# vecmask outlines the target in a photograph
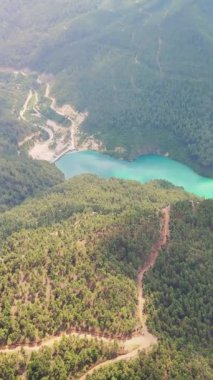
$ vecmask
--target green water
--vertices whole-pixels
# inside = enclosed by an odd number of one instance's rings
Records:
[[[213,198],[213,179],[200,176],[187,166],[168,158],[154,155],[144,156],[139,157],[137,160],[129,162],[111,157],[107,155],[96,152],[88,151],[83,152],[69,153],[60,158],[56,163],[56,166],[63,172],[66,178],[85,173],[95,174],[104,177],[113,177],[132,180],[136,180],[143,183],[156,179],[163,179],[169,181],[175,185],[184,187],[187,191],[206,198]]]

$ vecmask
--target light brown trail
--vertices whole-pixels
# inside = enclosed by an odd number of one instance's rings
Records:
[[[113,359],[105,361],[96,365],[85,374],[78,379],[81,380],[86,380],[87,375],[92,375],[95,371],[108,365],[121,361],[126,361],[137,357],[141,350],[149,351],[157,342],[157,338],[149,332],[146,323],[146,317],[143,312],[145,300],[142,287],[144,274],[150,270],[155,265],[160,249],[165,246],[169,237],[170,207],[168,206],[162,210],[163,217],[162,218],[162,226],[159,240],[153,245],[151,252],[143,266],[139,269],[137,281],[138,291],[138,318],[143,329],[142,333],[132,337],[131,339],[126,339],[125,341],[111,338],[107,338],[93,334],[76,332],[66,333],[62,333],[57,336],[51,336],[39,343],[35,343],[34,345],[25,344],[14,347],[5,347],[0,349],[0,353],[11,353],[18,352],[22,349],[29,353],[38,350],[43,347],[52,347],[56,342],[60,342],[63,336],[69,337],[70,336],[75,336],[79,338],[96,339],[107,343],[117,341],[124,350],[128,352]]]
[[[146,318],[143,314],[143,311],[145,300],[143,293],[142,283],[144,274],[150,270],[155,264],[159,253],[159,250],[166,244],[169,237],[169,232],[170,210],[170,206],[168,206],[162,210],[163,216],[163,223],[160,238],[153,246],[151,252],[144,265],[139,269],[138,276],[138,316],[142,326],[143,326],[143,334],[139,340],[140,344],[136,349],[123,355],[119,355],[119,356],[113,359],[100,363],[96,365],[85,374],[78,380],[86,380],[87,376],[92,374],[96,371],[108,365],[116,363],[122,361],[126,361],[134,358],[138,356],[139,352],[143,349],[147,351],[155,344],[157,343],[157,338],[152,335],[148,331],[146,323]],[[135,337],[136,339],[139,337]]]

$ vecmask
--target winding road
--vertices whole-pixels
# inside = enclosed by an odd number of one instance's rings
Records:
[[[169,205],[162,210],[162,224],[160,238],[153,246],[151,252],[143,266],[139,269],[137,281],[138,291],[138,311],[137,309],[138,316],[142,329],[142,333],[124,341],[111,338],[107,338],[93,334],[81,333],[77,332],[63,333],[57,336],[48,337],[41,342],[33,345],[25,344],[14,347],[5,347],[0,349],[0,353],[11,353],[18,352],[21,350],[28,352],[38,351],[41,347],[52,347],[55,343],[60,341],[63,336],[75,336],[79,338],[96,339],[105,342],[112,342],[116,340],[127,353],[120,355],[113,359],[97,364],[78,380],[85,380],[87,376],[92,374],[95,371],[108,365],[121,361],[126,361],[137,357],[141,350],[150,350],[157,342],[157,338],[149,332],[146,323],[146,317],[143,312],[145,300],[142,286],[144,274],[150,270],[155,265],[160,249],[165,246],[169,237],[170,207]]]
[[[72,152],[77,150],[77,136],[79,132],[79,128],[86,118],[88,114],[87,112],[81,113],[77,111],[69,104],[65,104],[61,107],[57,106],[56,98],[50,95],[51,90],[50,83],[46,82],[42,82],[46,85],[45,93],[45,97],[49,99],[50,103],[49,107],[56,113],[61,116],[70,121],[71,125],[67,128],[65,128],[56,122],[52,120],[47,120],[46,125],[40,126],[39,124],[39,128],[45,130],[49,136],[48,140],[42,142],[36,141],[33,147],[29,150],[29,154],[32,158],[40,160],[45,160],[53,163],[57,160],[62,156],[68,152]],[[40,117],[41,115],[37,106],[35,106],[34,111],[36,116]],[[38,104],[38,93],[36,99]],[[42,83],[40,78],[38,83]]]
[[[25,121],[27,121],[25,117],[25,114],[27,110],[29,102],[30,102],[33,96],[33,91],[30,89],[27,97],[22,109],[21,110],[19,115],[19,119],[21,119]]]
[[[164,246],[165,246],[169,237],[170,208],[170,206],[168,206],[162,210],[163,216],[163,220],[160,238],[153,246],[151,252],[144,265],[139,269],[137,282],[138,286],[138,317],[143,328],[143,334],[139,340],[140,344],[136,349],[127,353],[128,354],[120,355],[113,359],[100,363],[96,365],[85,374],[78,379],[81,380],[86,380],[87,376],[92,374],[99,369],[111,364],[116,363],[120,361],[127,361],[137,357],[140,351],[145,349],[147,351],[155,344],[157,343],[157,338],[148,332],[146,322],[146,318],[143,313],[143,311],[145,300],[143,293],[142,282],[144,274],[150,270],[155,264],[160,250]],[[144,337],[146,339],[141,339]],[[126,347],[126,344],[123,345]]]

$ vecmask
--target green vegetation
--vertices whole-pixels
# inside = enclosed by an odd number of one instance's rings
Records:
[[[70,127],[71,123],[69,119],[65,118],[64,116],[57,113],[47,105],[47,101],[45,101],[45,98],[42,98],[39,103],[39,111],[45,119],[49,119],[60,125],[60,124],[65,127]]]
[[[4,355],[0,356],[0,376],[1,380],[16,380],[21,379],[24,374],[28,380],[39,380],[44,379],[59,380],[76,379],[76,376],[84,372],[97,362],[113,358],[117,354],[118,350],[116,343],[112,344],[105,344],[96,340],[80,339],[73,337],[66,338],[64,336],[59,343],[55,343],[52,348],[45,347],[34,353],[30,354],[24,350],[16,355]]]
[[[71,2],[64,0],[60,1],[56,0],[45,0],[47,1],[38,0],[36,4],[32,6],[29,0],[25,0],[13,4],[9,1],[5,0],[1,8],[0,17],[2,22],[1,27],[0,48],[2,53],[0,63],[1,66],[12,66],[17,65],[21,67],[39,54],[47,43],[54,43],[66,30],[70,25],[73,19],[82,14],[95,10],[102,0],[75,0]],[[16,35],[16,41],[12,38]]]
[[[29,89],[33,82],[33,78],[27,78],[20,74],[15,75],[10,73],[0,73],[0,154],[2,157],[14,155],[17,151],[18,142],[23,140],[23,138],[33,132],[32,127],[28,124],[24,123],[23,120],[19,120],[19,113],[22,108],[28,93]]]
[[[196,354],[192,355],[186,351],[177,351],[173,345],[169,344],[158,344],[160,345],[149,354],[141,353],[138,359],[130,362],[122,362],[104,368],[100,370],[92,375],[87,377],[87,380],[162,380],[211,380],[213,376],[213,370],[208,363],[203,357]]]
[[[28,158],[20,144],[25,138],[38,130],[32,124],[19,119],[19,114],[27,97],[30,86],[35,86],[35,77],[32,75],[26,77],[22,74],[0,73],[0,163],[0,212],[4,211],[11,207],[20,203],[28,197],[37,194],[42,190],[57,184],[63,181],[63,176],[56,167],[45,162],[34,161]]]
[[[67,99],[81,109],[88,109],[89,117],[84,126],[84,132],[94,135],[105,143],[108,150],[113,151],[118,145],[126,149],[125,157],[133,158],[140,154],[152,152],[169,153],[172,157],[188,164],[197,170],[212,176],[213,156],[211,118],[211,101],[212,85],[209,80],[213,74],[211,65],[213,32],[211,24],[212,3],[207,2],[205,10],[202,6],[203,1],[179,1],[179,7],[175,11],[175,1],[158,1],[158,8],[153,8],[153,2],[148,1],[147,6],[142,7],[141,3],[125,5],[111,13],[101,10],[95,15],[87,16],[76,21],[63,40],[58,62],[54,59],[57,46],[51,47],[36,61],[43,70],[47,64],[46,57],[52,57],[53,64],[51,70],[57,74],[57,83],[55,91],[63,103]],[[82,38],[72,41],[72,36],[77,34],[79,24],[86,30]],[[66,62],[68,68],[58,75],[61,59]],[[163,17],[168,9],[168,15]],[[99,27],[101,32],[97,33]]]
[[[83,134],[92,135],[103,141],[108,151],[115,154],[115,148],[119,146],[124,148],[123,157],[131,159],[143,153],[169,153],[171,157],[186,163],[204,174],[212,176],[213,161],[213,138],[211,124],[212,64],[212,53],[213,31],[212,24],[213,6],[211,0],[169,0],[140,0],[135,2],[127,0],[77,0],[70,3],[65,0],[37,1],[33,6],[29,0],[25,0],[14,5],[9,0],[5,0],[0,13],[2,20],[0,44],[1,52],[0,64],[5,66],[12,65],[23,67],[27,66],[40,72],[50,72],[55,75],[56,84],[54,90],[56,97],[60,103],[72,103],[79,110],[88,110],[89,116],[83,126]]]
[[[128,336],[138,327],[135,316],[137,297],[135,280],[138,267],[144,262],[159,234],[159,212],[161,204],[167,202],[167,195],[170,191],[170,199],[178,199],[187,197],[182,190],[178,190],[163,182],[150,184],[143,187],[137,183],[114,180],[105,181],[92,176],[81,176],[60,185],[39,199],[32,200],[15,209],[1,215],[1,232],[2,242],[0,275],[1,293],[0,340],[1,344],[13,344],[18,342],[39,340],[45,337],[71,328],[108,334]],[[149,203],[152,198],[153,204]]]
[[[2,65],[11,65],[28,66],[38,71],[54,73],[56,82],[54,93],[61,103],[73,103],[78,110],[88,110],[89,116],[83,125],[83,132],[89,135],[93,135],[103,141],[108,151],[115,154],[115,148],[119,146],[125,149],[123,156],[130,159],[147,152],[169,153],[170,156],[186,163],[204,174],[212,176],[213,156],[211,119],[212,69],[212,49],[213,33],[212,24],[213,6],[211,0],[150,0],[131,1],[127,0],[86,0],[67,2],[54,0],[38,1],[33,5],[27,0],[12,5],[9,0],[5,0],[0,14],[4,22],[1,27],[1,35],[0,44]]]
[[[167,379],[196,380],[210,380],[213,376],[213,370],[211,358],[213,348],[212,343],[212,295],[213,284],[212,279],[212,252],[213,200],[192,203],[188,201],[177,202],[172,208],[171,217],[171,233],[169,245],[161,253],[153,270],[145,276],[145,291],[148,302],[145,307],[149,315],[148,324],[151,331],[158,335],[161,342],[156,350],[148,355],[141,354],[137,360],[129,363],[120,363],[101,370],[87,378],[93,380],[108,380],[112,379],[121,380],[144,380],[149,379],[162,380]]]
[[[19,118],[19,114],[27,97],[29,90],[29,88],[35,86],[35,77],[33,74],[29,76],[25,76],[20,73],[5,72],[0,70],[0,120],[3,121],[6,119],[15,121]],[[20,126],[22,126],[22,134],[24,125],[23,121],[19,121]]]
[[[38,227],[49,226],[66,220],[74,215],[85,211],[89,211],[94,213],[118,215],[132,210],[138,215],[142,215],[157,212],[164,207],[167,203],[189,198],[189,196],[183,189],[175,187],[165,181],[154,181],[145,185],[141,185],[134,181],[126,181],[115,179],[104,180],[92,175],[82,175],[71,179],[47,191],[40,197],[36,199],[32,199],[20,206],[0,215],[0,239],[1,243],[8,236],[23,229],[35,229]],[[197,199],[191,194],[190,199]]]
[[[213,176],[212,86],[213,0],[58,0],[16,1],[4,0],[0,10],[0,284],[0,347],[20,345],[39,345],[43,339],[75,331],[102,335],[113,338],[127,338],[140,329],[136,311],[138,301],[136,283],[138,268],[143,265],[153,245],[159,238],[162,208],[171,203],[170,241],[161,251],[155,266],[144,277],[145,308],[149,330],[158,336],[158,345],[149,353],[142,352],[136,360],[121,362],[101,369],[87,378],[93,380],[213,380],[212,354],[213,350],[212,337],[212,259],[213,201],[199,199],[164,181],[154,181],[142,186],[136,182],[113,179],[105,180],[87,174],[63,183],[63,175],[51,164],[29,159],[22,144],[26,137],[38,132],[38,123],[45,123],[48,118],[68,128],[68,120],[53,111],[48,100],[44,98],[44,86],[33,71],[44,73],[47,80],[54,84],[52,90],[59,104],[71,103],[80,111],[88,111],[88,116],[82,127],[82,135],[92,135],[103,142],[108,152],[130,159],[145,153],[166,153],[207,175]],[[120,353],[116,343],[104,343],[99,340],[70,336],[32,353],[27,348],[11,353],[0,353],[0,380],[75,380],[97,363],[116,357]],[[20,114],[30,89],[33,95],[24,114]],[[28,74],[15,72],[14,68],[30,67]],[[36,104],[41,114],[33,115]]]
[[[210,200],[199,203],[195,203],[192,211],[192,205],[188,202],[179,202],[173,207],[171,217],[171,234],[170,243],[166,251],[162,252],[152,273],[147,276],[145,287],[150,302],[147,307],[150,316],[149,321],[150,328],[156,333],[161,336],[175,340],[177,347],[181,348],[189,345],[197,351],[210,353],[213,349],[211,322],[213,305],[211,296],[213,288],[212,274],[213,258],[212,254],[213,240],[212,234],[213,220],[213,201]]]
[[[211,302],[211,274],[212,260],[211,256],[212,200],[204,201],[186,194],[181,188],[177,188],[164,181],[155,181],[142,186],[136,182],[113,179],[105,180],[89,175],[83,175],[58,185],[40,196],[30,200],[0,215],[1,259],[0,274],[0,345],[40,342],[44,337],[74,330],[101,334],[111,337],[127,337],[140,327],[134,313],[137,307],[136,280],[138,267],[143,264],[154,242],[159,238],[161,210],[168,203],[172,204],[170,244],[161,252],[155,267],[145,276],[145,290],[148,301],[146,307],[150,329],[160,337],[158,347],[148,354],[142,354],[134,361],[120,363],[104,368],[90,376],[91,380],[143,380],[147,379],[162,380],[166,379],[185,380],[210,380],[212,375],[210,356],[212,349],[210,334]],[[28,379],[41,379],[46,376],[48,380],[71,378],[75,379],[97,362],[116,356],[117,345],[106,347],[95,341],[81,341],[73,337],[64,339],[52,348],[43,348],[26,359],[26,354],[0,355],[0,379],[19,379],[24,372]]]
[[[47,188],[55,185],[63,181],[63,176],[57,169],[46,162],[36,161],[31,160],[24,156],[19,158],[13,156],[7,159],[0,158],[0,213],[22,202],[28,197],[35,195]]]
[[[51,228],[39,229],[35,231],[21,232],[11,237],[2,248],[2,263],[0,271],[1,277],[1,291],[0,344],[10,344],[28,340],[32,341],[72,328],[88,331],[100,331],[106,334],[126,335],[132,332],[136,325],[135,312],[137,301],[135,283],[124,275],[127,271],[134,274],[133,268],[124,268],[124,263],[119,263],[119,259],[126,251],[132,230],[125,226],[125,222],[120,218],[94,216],[90,213],[85,214]],[[154,233],[152,228],[145,240],[142,226],[146,221],[133,220],[137,236],[141,234],[141,240],[135,243],[136,248],[134,253],[138,256],[141,248],[147,254],[150,248],[149,241]],[[127,237],[123,242],[124,248],[118,246],[118,234],[124,231]],[[110,251],[107,242],[110,237],[114,246],[114,252]],[[119,228],[112,224],[119,224]]]

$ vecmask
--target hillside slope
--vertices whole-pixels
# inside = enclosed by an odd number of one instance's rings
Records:
[[[77,1],[38,1],[33,5],[27,0],[12,5],[6,0],[0,14],[4,22],[1,27],[1,65],[9,65],[28,66],[36,70],[53,73],[56,81],[54,91],[61,103],[72,103],[80,111],[88,110],[89,116],[83,127],[83,132],[88,136],[92,135],[103,142],[109,152],[131,158],[144,153],[168,153],[173,157],[188,164],[205,175],[213,176],[213,155],[211,119],[212,67],[212,54],[213,32],[211,20],[213,13],[212,0],[156,0],[146,1],[111,0]]]
[[[212,379],[209,359],[211,351],[210,324],[210,314],[211,274],[212,260],[211,254],[212,200],[203,201],[163,181],[157,181],[142,186],[136,182],[112,179],[106,180],[84,174],[55,187],[44,194],[0,215],[1,252],[0,281],[0,341],[1,345],[0,364],[0,379],[20,379],[23,374],[28,380],[43,379],[76,379],[96,364],[122,355],[121,346],[113,343],[113,339],[127,339],[141,329],[138,317],[137,272],[144,264],[152,251],[152,247],[161,247],[158,243],[162,226],[162,209],[170,203],[171,207],[170,241],[161,251],[154,268],[145,275],[145,293],[149,327],[159,338],[158,345],[148,356],[143,353],[136,360],[104,368],[92,374],[90,379],[146,379],[150,376],[156,380],[171,379],[187,379],[200,379],[201,369],[205,374],[205,379]],[[40,348],[33,345],[42,341],[50,339],[50,344]],[[103,341],[90,339],[94,336],[105,337]],[[67,332],[71,336],[61,338],[62,332]],[[82,332],[92,334],[83,340]],[[25,345],[22,350],[16,351],[16,346]],[[51,337],[55,337],[55,347],[51,343]],[[199,346],[195,336],[199,335]],[[182,264],[185,270],[178,270]],[[7,344],[11,349],[8,353]]]
[[[24,103],[27,97],[28,89],[34,81],[33,76],[30,78],[19,73],[6,72],[2,72],[0,67],[0,212],[4,211],[20,203],[28,197],[32,196],[43,190],[62,182],[64,178],[63,174],[55,167],[46,162],[37,162],[29,159],[25,149],[22,145],[26,138],[34,133],[33,125],[20,118],[20,114]]]
[[[2,214],[0,226],[2,242],[1,253],[2,260],[1,273],[2,286],[1,299],[1,344],[11,344],[42,339],[47,335],[54,335],[58,332],[72,328],[86,330],[93,330],[99,333],[117,336],[128,336],[137,329],[138,323],[135,316],[137,302],[135,278],[138,269],[145,261],[160,233],[160,207],[170,200],[184,199],[188,197],[181,189],[179,190],[164,182],[158,182],[144,186],[135,183],[113,180],[105,181],[92,176],[81,176],[57,187],[48,194],[44,194],[43,198],[32,200],[13,210]],[[149,202],[152,197],[153,203]]]
[[[201,380],[209,380],[213,378],[212,355],[213,348],[211,319],[212,313],[212,292],[213,288],[212,275],[213,258],[212,251],[213,202],[211,200],[202,202],[181,201],[172,206],[171,210],[170,241],[166,248],[162,250],[153,271],[149,272],[145,279],[145,291],[147,299],[146,308],[149,314],[149,328],[158,335],[161,340],[159,346],[148,356],[143,354],[133,362],[117,364],[100,370],[88,377],[88,380],[108,380],[112,379],[121,380],[144,380],[148,379],[163,380],[167,379],[172,380]]]

